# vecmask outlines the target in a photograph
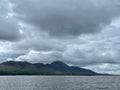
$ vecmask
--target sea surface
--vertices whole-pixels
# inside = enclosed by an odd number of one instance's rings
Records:
[[[0,76],[0,90],[120,90],[120,76]]]

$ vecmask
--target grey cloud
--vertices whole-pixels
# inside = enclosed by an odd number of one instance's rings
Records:
[[[55,50],[55,48],[48,49],[46,52],[46,49],[40,49],[34,45],[31,46],[35,48],[36,49],[31,49],[38,52],[38,54],[31,54],[31,50],[26,54],[17,58],[16,60],[26,60],[32,62],[42,62],[47,63],[45,62],[50,62],[58,60],[65,62],[68,64],[72,65],[76,65],[82,67],[88,66],[91,65],[97,65],[106,63],[111,64],[116,64],[120,63],[119,58],[120,49],[119,51],[119,45],[115,45],[113,44],[117,41],[118,42],[119,40],[114,40],[114,42],[110,42],[110,44],[107,40],[109,39],[102,40],[102,37],[98,39],[97,40],[98,35],[93,39],[92,37],[88,36],[86,36],[90,38],[88,39],[84,37],[87,42],[85,43],[75,43],[73,44],[70,40],[71,44],[66,44],[66,43],[61,46],[64,46],[63,50],[58,50],[58,46]],[[35,44],[39,45],[41,48],[45,47],[40,45],[40,42]],[[54,43],[52,47],[55,47]],[[113,37],[109,38],[112,40]],[[103,34],[99,36],[101,36],[104,34],[102,33],[100,34]],[[79,41],[79,39],[75,39],[78,41]],[[51,47],[51,45],[47,45],[50,47]],[[50,44],[49,41],[48,43]],[[116,46],[115,48],[113,47]],[[29,48],[31,48],[30,46]],[[23,45],[24,47],[24,44]]]
[[[20,35],[18,23],[17,19],[16,19],[13,17],[8,15],[11,11],[9,6],[9,2],[6,0],[1,0],[0,3],[0,40],[7,40],[11,41],[14,40],[18,40],[20,37]]]
[[[117,0],[112,1],[106,0],[100,0],[102,1],[94,0],[70,0],[72,1],[66,0],[39,0],[26,0],[22,1],[18,0],[11,0],[14,5],[14,12],[16,13],[17,17],[26,22],[30,24],[32,24],[38,27],[39,29],[49,33],[49,35],[54,36],[60,37],[67,36],[77,36],[81,34],[92,33],[99,32],[102,25],[104,25],[110,23],[112,19],[120,15],[120,13],[118,12],[120,9],[119,4],[120,2]]]
[[[16,48],[25,50],[29,50],[44,51],[64,51],[64,50],[66,46],[65,47],[66,44],[61,41],[57,40],[59,39],[53,39],[48,36],[49,35],[44,35],[37,33],[39,32],[33,31],[29,29],[28,31],[27,29],[24,33],[28,34],[29,31],[32,35],[33,36],[29,35],[25,37],[27,38],[25,38],[19,42],[15,43],[14,44],[15,47],[13,48]]]
[[[13,59],[18,57],[24,54],[20,54],[10,53],[12,54],[8,53],[0,53],[0,57],[3,59],[0,60],[7,60],[7,58],[12,58]]]
[[[7,51],[9,52],[0,52],[0,63],[3,62],[10,60],[14,60],[19,57],[25,54],[26,53],[21,52],[17,52],[13,51],[15,52],[11,52]]]
[[[20,37],[20,33],[18,29],[19,29],[18,26],[17,24],[16,26],[16,22],[15,22],[13,18],[13,20],[10,18],[5,18],[3,19],[4,18],[0,19],[0,39],[3,40],[18,40]]]
[[[120,9],[119,4],[120,0],[115,0],[111,1],[107,0],[55,0],[2,0],[2,5],[0,2],[0,6],[7,6],[1,9],[0,10],[1,15],[0,16],[0,57],[1,61],[5,59],[8,60],[13,58],[19,61],[26,61],[35,63],[36,62],[41,62],[48,63],[53,61],[60,60],[68,64],[72,65],[76,65],[81,67],[85,67],[94,69],[94,65],[96,66],[96,70],[107,71],[110,66],[115,65],[119,66],[120,62],[119,60],[120,56],[119,57],[120,51],[120,21],[117,17],[120,15],[119,10]],[[8,1],[14,3],[13,11],[14,15],[12,16],[7,15],[9,11]],[[111,65],[107,68],[102,69],[98,66],[105,64],[109,64]],[[16,40],[20,39],[20,40],[16,42],[12,42],[11,40]],[[101,27],[108,24],[110,24],[106,27]],[[114,68],[109,71],[113,72]],[[5,42],[2,40],[10,40]],[[72,35],[76,38],[71,38]],[[119,68],[116,66],[115,69]],[[116,20],[114,23],[114,18]],[[17,24],[20,23],[20,26]]]
[[[51,38],[47,35],[41,35],[37,32],[31,30],[31,32],[33,35],[30,39],[30,37],[22,41],[17,43],[17,45],[15,42],[16,47],[20,49],[29,49],[29,53],[28,51],[26,54],[19,57],[15,60],[26,60],[32,62],[50,62],[58,60],[60,60],[67,63],[67,64],[80,66],[81,67],[86,67],[90,65],[96,65],[108,63],[109,64],[116,64],[120,63],[119,58],[120,48],[119,44],[120,42],[119,40],[120,38],[118,34],[119,33],[119,29],[120,27],[115,27],[109,28],[112,25],[109,25],[107,29],[106,29],[99,33],[94,35],[83,35],[78,37],[78,38],[71,39],[65,40],[67,39],[57,39]],[[32,49],[33,50],[38,52],[37,56],[35,52],[35,54],[31,54]],[[34,32],[35,34],[32,33]],[[26,32],[27,34],[27,31]]]

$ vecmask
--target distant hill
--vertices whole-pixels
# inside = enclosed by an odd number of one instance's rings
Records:
[[[21,62],[13,61],[10,61],[2,63],[0,65],[0,75],[97,75],[99,74],[95,72],[90,70],[81,68],[79,67],[73,66],[69,66],[66,64],[60,61],[57,61],[53,62],[50,64],[37,63],[33,64],[28,62]]]

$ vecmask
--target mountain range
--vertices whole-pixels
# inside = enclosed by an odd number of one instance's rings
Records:
[[[0,75],[97,75],[99,74],[91,70],[78,67],[74,66],[70,66],[60,61],[55,61],[50,64],[36,63],[32,64],[34,63],[25,62],[17,61],[6,61],[8,62],[4,62],[0,64]]]

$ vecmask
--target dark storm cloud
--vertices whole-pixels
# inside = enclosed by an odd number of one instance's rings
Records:
[[[110,23],[113,18],[117,17],[120,13],[118,11],[120,10],[119,3],[120,5],[120,1],[116,0],[112,1],[106,0],[100,0],[102,1],[96,0],[56,0],[23,0],[25,1],[19,0],[11,0],[14,5],[14,11],[20,19],[24,20],[23,21],[36,26],[41,30],[45,31],[46,32],[50,34],[48,35],[60,37],[67,36],[77,36],[81,34],[92,33],[94,33],[100,31],[100,28],[106,24]]]

